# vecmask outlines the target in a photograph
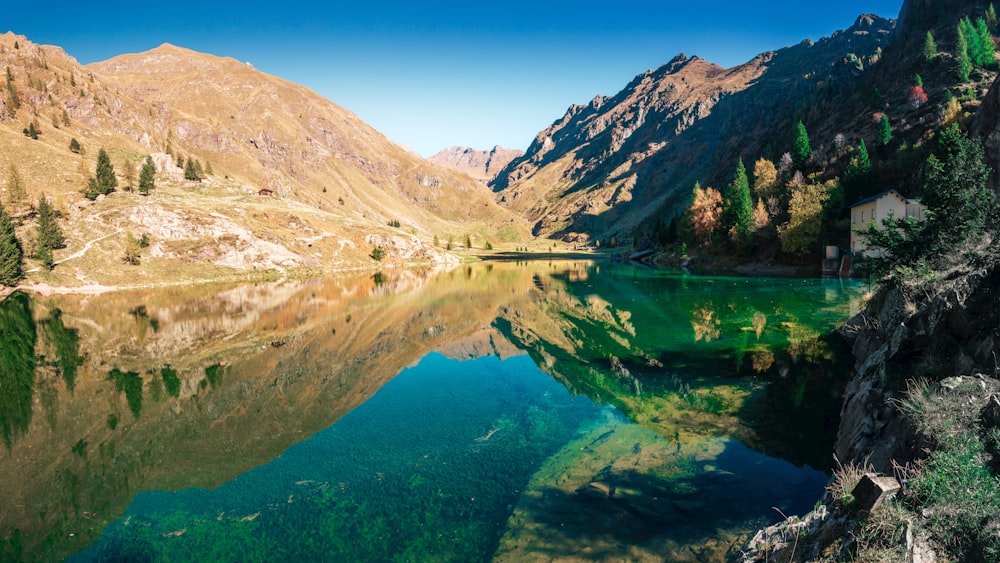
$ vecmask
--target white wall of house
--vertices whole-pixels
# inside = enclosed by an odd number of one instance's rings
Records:
[[[874,221],[876,226],[881,227],[884,220],[891,215],[898,219],[913,217],[922,221],[924,217],[924,206],[914,200],[908,200],[895,191],[891,190],[882,194],[878,198],[853,206],[850,211],[851,215],[851,234],[850,239],[851,249],[854,254],[866,256],[880,256],[881,252],[869,251],[866,247],[864,238],[857,231],[865,231],[869,222]]]

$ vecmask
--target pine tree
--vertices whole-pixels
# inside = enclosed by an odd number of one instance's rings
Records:
[[[980,40],[975,28],[970,19],[967,17],[960,20],[959,25],[959,29],[962,36],[964,36],[966,43],[966,52],[970,62],[974,65],[980,65],[981,49]]]
[[[94,200],[100,195],[105,195],[111,192],[118,185],[113,166],[106,151],[102,148],[99,152],[95,172],[95,177],[90,178],[86,195],[89,199]]]
[[[795,134],[792,155],[795,168],[799,170],[804,170],[807,162],[811,154],[810,142],[807,130],[802,121],[799,121],[795,127]]]
[[[939,133],[936,152],[927,158],[927,171],[920,201],[927,207],[927,218],[922,229],[922,234],[931,251],[947,252],[963,240],[979,237],[984,230],[988,216],[991,212],[994,195],[987,185],[989,169],[984,162],[984,151],[979,141],[970,139],[963,134],[956,123]]]
[[[12,221],[4,208],[0,204],[0,284],[13,287],[23,278],[23,250],[21,244],[16,235]]]
[[[71,138],[71,140],[69,144],[69,148],[72,153],[79,154],[81,151],[81,146],[79,142],[75,138]]]
[[[920,74],[916,74],[914,77],[914,85],[919,87],[923,87],[924,84],[922,78]]]
[[[53,259],[53,250],[65,246],[65,238],[56,220],[54,211],[44,194],[39,200],[37,206],[38,221],[37,226],[37,257],[47,269],[51,270],[54,264]]]
[[[200,161],[200,160],[195,159],[194,169],[198,179],[199,179],[205,176],[204,170]]]
[[[750,243],[755,229],[752,200],[750,195],[749,182],[743,161],[740,159],[732,182],[729,186],[724,197],[723,206],[723,226],[734,242],[742,247]]]
[[[891,126],[887,116],[883,114],[880,120],[880,133],[879,140],[882,145],[887,145],[891,140],[892,133],[891,130]]]
[[[924,56],[927,61],[930,61],[936,57],[938,52],[936,43],[932,32],[928,31],[925,37],[923,52]]]
[[[210,161],[206,161],[204,170],[206,175],[210,176],[214,175],[214,173],[212,165]]]
[[[857,159],[857,162],[859,171],[866,174],[870,172],[872,167],[868,151],[864,140],[862,139],[859,144]]]
[[[863,139],[862,139],[859,145],[857,152],[845,170],[842,185],[844,191],[844,195],[847,200],[852,202],[871,194],[868,191],[872,167],[867,149]]]
[[[24,182],[13,161],[10,166],[7,183],[8,201],[12,209],[16,211],[18,207],[22,205],[26,197],[26,191]]]
[[[972,61],[969,52],[968,38],[966,36],[963,26],[959,23],[956,47],[956,55],[958,65],[957,72],[958,79],[962,82],[968,82],[970,78],[970,74],[972,69]]]
[[[184,176],[186,180],[198,180],[198,175],[194,163],[194,159],[188,159],[186,165],[184,169]]]
[[[998,18],[993,4],[991,3],[988,7],[986,14],[986,22],[990,30],[997,30],[998,26]]]
[[[148,195],[154,187],[156,169],[151,157],[152,156],[147,156],[140,172],[139,179],[139,185],[138,190],[141,195]]]
[[[991,67],[995,62],[995,49],[992,36],[985,20],[981,18],[977,18],[976,27],[977,42],[979,46],[979,56],[978,65],[985,67]]]

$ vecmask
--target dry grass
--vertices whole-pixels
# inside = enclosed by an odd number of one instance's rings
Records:
[[[849,510],[853,509],[855,501],[853,491],[865,473],[874,472],[874,468],[866,460],[859,462],[852,461],[844,464],[834,455],[837,468],[834,472],[833,478],[826,488],[827,492],[839,506]]]

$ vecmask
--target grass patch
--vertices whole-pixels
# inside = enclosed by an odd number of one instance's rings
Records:
[[[995,442],[1000,436],[994,422],[984,421],[980,414],[992,395],[1000,390],[1000,382],[981,377],[948,378],[933,386],[925,381],[908,383],[907,396],[897,403],[900,410],[931,445],[926,457],[901,470],[905,485],[899,501],[913,523],[927,530],[932,540],[951,560],[991,562],[1000,561],[1000,482],[995,471]],[[874,526],[871,538],[876,545],[891,545],[898,533],[898,524]]]

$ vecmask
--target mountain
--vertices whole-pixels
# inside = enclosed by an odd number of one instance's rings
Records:
[[[28,196],[18,203],[2,193],[4,205],[23,209],[44,191],[68,220],[68,249],[56,252],[56,262],[82,250],[86,242],[108,239],[87,249],[87,256],[77,261],[81,268],[92,270],[86,262],[117,261],[127,232],[147,233],[153,244],[140,271],[185,271],[197,277],[205,264],[222,272],[300,267],[337,268],[369,263],[373,245],[385,245],[389,259],[453,260],[427,242],[435,237],[521,240],[527,231],[523,221],[495,204],[491,192],[468,175],[439,167],[403,149],[347,111],[306,88],[259,71],[245,63],[164,44],[153,50],[83,66],[57,47],[32,44],[27,38],[9,33],[0,37],[0,64],[9,70],[12,92],[0,100],[0,175],[6,177],[13,163],[24,180]],[[118,175],[118,191],[91,204],[81,196],[101,148],[108,152]],[[125,192],[125,162],[139,165],[151,153],[158,164],[157,189],[147,198]],[[170,164],[181,159],[194,159],[213,169],[201,182],[184,181],[182,169]],[[98,272],[89,282],[115,283],[113,272]],[[32,124],[42,133],[35,140],[21,133]],[[72,138],[83,147],[79,154],[69,149]]]
[[[524,151],[504,148],[498,145],[487,151],[482,151],[465,147],[453,147],[443,150],[428,158],[428,160],[438,165],[463,172],[485,183],[491,180],[513,160],[524,155]]]
[[[615,96],[597,96],[587,105],[572,105],[563,117],[538,134],[525,155],[515,160],[491,183],[503,204],[534,221],[534,232],[574,239],[629,233],[645,220],[662,212],[670,216],[687,203],[694,182],[717,186],[730,179],[738,158],[754,159],[771,143],[779,147],[775,133],[787,131],[789,148],[794,117],[817,105],[818,99],[833,99],[854,87],[860,72],[857,61],[875,59],[892,37],[895,22],[874,16],[862,16],[848,29],[813,43],[809,39],[795,46],[761,54],[745,64],[726,69],[702,59],[681,54],[659,68],[639,74]]]

